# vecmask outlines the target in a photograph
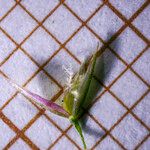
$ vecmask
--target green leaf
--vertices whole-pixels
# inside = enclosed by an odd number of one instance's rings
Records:
[[[81,113],[83,112],[82,109],[84,106],[85,101],[88,94],[89,89],[90,87],[90,85],[92,81],[94,70],[96,62],[97,55],[97,51],[93,56],[90,62],[89,63],[87,70],[82,81],[79,81],[82,83],[80,83],[78,88],[79,94],[79,96],[77,100],[76,106],[73,107],[75,107],[75,111],[73,115],[77,117],[80,117]]]
[[[82,131],[82,130],[78,121],[79,120],[77,120],[72,116],[70,116],[69,119],[76,129],[79,134],[81,139],[84,146],[84,149],[86,150],[86,145]]]

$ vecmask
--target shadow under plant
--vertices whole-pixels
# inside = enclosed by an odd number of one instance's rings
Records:
[[[109,41],[107,41],[107,43],[100,49],[98,59],[97,57],[96,65],[94,71],[94,75],[91,83],[90,88],[88,92],[87,99],[85,100],[86,102],[83,107],[84,107],[85,113],[86,114],[86,113],[91,106],[92,102],[101,91],[102,91],[103,87],[102,85],[104,85],[108,78],[110,73],[113,68],[116,61],[116,59],[115,55],[112,55],[108,54],[111,53],[109,49],[108,48],[108,44],[106,44],[111,42]],[[87,115],[84,115],[80,120],[80,124],[82,125],[83,132],[87,134],[91,135],[97,138],[103,136],[104,134],[104,132],[102,130],[101,132],[97,129],[92,126],[89,126],[87,123],[88,119]],[[118,47],[119,45],[119,37],[115,43],[114,47]],[[110,37],[113,35],[109,34]],[[110,39],[109,36],[108,39]]]

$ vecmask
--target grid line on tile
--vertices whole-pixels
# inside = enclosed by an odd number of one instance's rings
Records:
[[[30,121],[26,126],[26,127],[22,129],[21,133],[25,133],[23,132],[28,129],[30,124],[34,123],[38,118],[42,115],[43,111],[40,111],[34,118],[33,117],[31,121],[30,119]],[[20,136],[18,133],[6,146],[5,149],[9,149],[17,140],[18,138],[19,140]]]
[[[64,136],[65,134],[65,137],[71,141],[78,149],[80,149],[79,145],[66,134],[65,133],[58,125],[56,125],[56,123],[50,119],[50,116],[49,118],[46,114],[46,116],[48,119],[49,120],[52,122],[53,122],[54,125],[57,126],[57,129],[58,127],[60,131],[61,129],[62,135],[60,135],[60,137],[58,137],[58,140],[63,134]],[[55,144],[57,140],[57,138],[55,142],[54,140],[54,143],[53,142],[50,146],[51,148],[54,144],[55,145]],[[65,130],[67,131],[71,128],[69,127]],[[48,149],[49,149],[49,148],[48,147]]]
[[[112,137],[113,137],[113,141],[114,140],[114,136],[112,136],[112,134],[110,132],[124,119],[129,113],[133,115],[134,118],[136,118],[136,120],[137,120],[141,123],[141,120],[139,119],[137,119],[137,117],[135,117],[134,112],[133,114],[132,110],[141,100],[142,102],[142,100],[150,91],[150,90],[147,90],[138,101],[138,102],[135,103],[130,109],[126,108],[128,110],[119,118],[121,119],[117,119],[119,120],[108,130],[108,132],[103,126],[104,130],[106,130],[107,132],[106,133],[106,137],[108,135]],[[90,114],[89,114],[93,119],[97,121],[99,125],[102,127],[102,124],[98,121],[96,120],[94,116]],[[118,140],[115,139],[116,143],[122,147],[123,149],[127,149],[121,144],[120,145],[120,141],[118,144]],[[93,150],[102,140],[101,138],[93,147]],[[147,128],[147,125],[144,124],[144,128],[145,127],[149,130],[150,130],[148,126]],[[120,99],[119,101],[117,97],[116,99],[120,104]],[[109,90],[109,89],[106,90],[112,94]],[[137,146],[140,145],[139,143]],[[121,104],[122,106],[122,101]],[[143,121],[142,124],[143,126]],[[113,95],[114,97],[114,94]]]
[[[136,28],[131,23],[144,9],[145,7],[149,5],[149,1],[146,1],[129,20],[128,20],[122,16],[120,12],[113,7],[109,2],[110,1],[104,1],[104,3],[96,10],[95,11],[91,17],[85,21],[85,22],[80,19],[79,18],[66,4],[65,1],[61,1],[59,5],[62,5],[66,6],[67,9],[72,12],[72,14],[76,17],[78,17],[78,20],[82,22],[82,25],[78,28],[76,32],[74,32],[66,42],[62,44],[62,43],[58,41],[56,37],[49,32],[42,24],[49,16],[47,15],[43,21],[42,23],[36,21],[38,24],[31,34],[24,39],[24,41],[30,37],[38,27],[39,26],[43,27],[48,34],[54,38],[54,40],[60,44],[60,47],[56,52],[43,66],[39,67],[39,69],[29,80],[32,80],[35,75],[41,70],[43,70],[44,66],[63,48],[75,59],[78,63],[80,63],[79,59],[74,56],[65,46],[76,34],[83,26],[86,26],[95,36],[96,34],[98,38],[101,42],[102,39],[89,27],[87,26],[87,22],[95,15],[104,4],[111,8],[114,13],[125,22],[125,24],[111,39],[109,44],[107,42],[107,44],[103,42],[105,46],[110,48],[109,45],[115,38],[117,38],[119,34],[121,34],[124,29],[129,26],[134,32],[136,32],[139,37],[146,42],[148,46],[139,54],[131,64],[125,66],[127,66],[127,67],[112,83],[109,87],[104,86],[106,90],[100,95],[100,96],[105,93],[105,91],[108,91],[115,96],[114,93],[113,93],[109,90],[112,85],[124,74],[125,70],[131,69],[132,72],[150,88],[148,83],[138,74],[131,68],[132,64],[136,62],[141,55],[147,50],[149,46],[149,42],[147,38]],[[35,20],[37,20],[32,14],[28,12],[29,11],[19,2],[21,1],[16,1],[16,4],[2,17],[1,21],[5,18],[6,18],[9,13],[19,4],[22,8],[24,7],[24,10]],[[18,46],[12,53],[8,58],[8,59],[4,60],[6,62],[12,54],[20,47],[22,50],[34,63],[36,63],[32,57],[23,49],[21,48],[21,46],[22,44],[22,42],[19,46],[4,30],[0,28],[9,38],[10,39],[15,42],[16,46],[17,44]],[[129,111],[126,112],[132,112],[132,110],[145,96],[149,91],[149,90],[132,106],[135,106],[128,109],[127,110]],[[34,144],[33,142],[26,139],[24,139],[28,145],[34,149],[38,149]],[[62,135],[51,145],[53,146],[50,145],[49,149],[56,144],[59,139],[64,135],[67,137],[65,131],[62,131]],[[144,141],[150,136],[148,135],[137,145],[136,149],[141,146]],[[119,141],[117,141],[110,133],[110,137],[115,141],[124,149],[125,149]],[[125,64],[127,64],[120,56],[116,54],[117,58],[122,60]],[[79,150],[80,149],[76,143],[77,142],[72,141],[76,146]],[[118,124],[117,124],[113,127],[116,127],[123,118],[120,120],[118,120]],[[32,124],[32,123],[27,126],[24,128],[29,128]],[[34,118],[30,120],[32,120],[36,121],[38,119]],[[121,101],[116,97],[118,102],[120,103]],[[139,119],[138,120],[140,122],[144,122]],[[69,130],[71,126],[66,130],[67,131]],[[28,80],[25,85],[24,86],[29,82]],[[5,106],[7,106],[8,103],[7,102]],[[135,119],[137,120],[138,119],[134,116]],[[96,121],[97,121],[94,117],[93,119]],[[1,63],[0,66],[3,64],[5,63]],[[9,125],[10,125],[10,123],[6,123]],[[17,140],[14,140],[14,144],[15,142]],[[43,115],[41,113],[41,112],[39,114]],[[54,12],[53,10],[52,14]],[[105,47],[104,51],[106,49]],[[113,51],[112,48],[111,51]],[[11,101],[11,100],[12,99],[8,100]],[[23,131],[20,132],[23,133]],[[57,9],[56,7],[55,10]]]
[[[4,15],[0,20],[0,22],[5,18],[8,16],[8,13],[9,15],[11,11],[15,9],[15,7],[19,4],[21,0],[19,1],[17,1],[14,6],[13,6],[8,10],[6,14],[4,14]]]
[[[104,47],[108,47],[117,57],[118,58],[128,67],[128,64],[109,46],[122,32],[125,28],[129,26],[130,22],[132,22],[139,14],[140,13],[142,12],[147,5],[149,5],[150,2],[148,1],[146,1],[137,11],[129,20],[127,20],[123,17],[120,17],[125,23],[111,38],[107,43],[103,41],[103,39],[96,33],[86,24],[85,25],[102,43],[104,43]],[[133,70],[134,69],[129,67],[144,83],[145,83],[145,84],[149,86],[149,84],[142,78],[141,78],[139,74]],[[76,14],[65,4],[63,5],[66,6],[67,10],[68,8],[72,14]],[[84,25],[84,21],[83,21],[76,15],[75,15],[81,22],[83,22]],[[148,45],[149,48],[149,42],[147,38],[146,42]],[[108,1],[103,1],[107,4]],[[115,8],[111,9],[114,11]],[[145,41],[144,38],[143,41]],[[139,36],[142,38],[140,35]],[[146,51],[148,48],[145,50]],[[109,4],[108,6],[110,6]],[[98,9],[97,11],[99,11]]]
[[[13,130],[16,134],[20,134],[19,135],[30,147],[34,149],[38,149],[38,147],[26,136],[10,121],[1,111],[0,113],[1,119]]]
[[[101,128],[106,132],[102,138],[96,142],[92,148],[93,149],[101,142],[103,141],[105,137],[109,135],[112,139],[114,141],[123,149],[127,149],[119,142],[121,141],[119,141],[115,138],[114,137],[110,132],[111,132],[111,129],[112,131],[114,127],[118,125],[116,124],[120,124],[119,123],[124,117],[125,115],[126,117],[126,113],[122,116],[121,117],[117,122],[118,123],[116,123],[108,130],[92,115],[88,113],[88,114]]]
[[[135,148],[135,150],[138,150],[141,145],[150,137],[150,132],[149,134],[145,136],[145,137]]]
[[[49,14],[45,17],[41,23],[39,23],[39,25],[34,28],[20,44],[17,44],[16,40],[15,42],[14,40],[7,32],[0,27],[0,29],[6,36],[7,34],[7,38],[8,36],[14,44],[17,45],[17,46],[13,52],[0,64],[1,67],[14,53],[16,51],[20,48],[25,54],[26,52],[26,56],[27,54],[29,58],[41,69],[38,71],[38,72],[42,70],[56,83],[57,83],[57,85],[61,88],[62,88],[60,84],[53,78],[48,74],[47,74],[45,70],[44,71],[42,67],[40,68],[40,66],[35,62],[37,61],[33,61],[35,59],[31,59],[33,58],[29,55],[28,54],[21,46],[37,29],[38,28],[41,26],[45,19],[46,18],[50,16],[50,14],[51,16],[53,12],[59,7],[61,3],[59,3]],[[17,3],[21,6],[23,6],[19,4],[21,3]],[[59,51],[60,47],[59,49],[56,51]],[[51,58],[52,60],[52,57]]]
[[[144,42],[145,41],[149,46],[149,40],[141,33],[140,32],[136,27],[131,24],[132,19],[133,21],[135,18],[134,16],[133,18],[131,17],[132,18],[131,21],[129,20],[131,19],[127,20],[117,9],[115,9],[113,5],[110,5],[112,4],[107,1],[106,4],[108,7],[112,9],[115,14],[117,14],[117,16],[123,20],[136,34],[137,32],[137,36],[138,34],[141,38],[141,40],[142,38]],[[150,1],[148,0],[142,5],[142,6],[140,10],[139,11],[140,14],[141,10],[142,9],[149,5],[150,3]]]

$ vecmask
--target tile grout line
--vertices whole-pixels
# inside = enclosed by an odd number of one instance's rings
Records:
[[[135,148],[135,150],[139,150],[138,149],[144,142],[146,142],[146,141],[150,136],[150,132],[149,134],[145,136],[145,137]]]
[[[11,128],[9,129],[12,129],[15,133],[20,135],[20,136],[25,142],[28,141],[27,144],[32,148],[36,150],[37,149],[38,149],[36,145],[35,144],[31,142],[31,140],[18,129],[2,112],[0,112],[1,119]]]
[[[120,12],[120,11],[115,8],[111,3],[107,1],[106,4],[115,14],[129,26],[142,40],[146,42],[144,43],[147,43],[147,45],[150,45],[149,41],[137,28],[133,25],[130,23],[136,18],[136,14],[133,18],[132,16],[128,21]],[[138,11],[139,15],[142,11],[143,10],[144,10],[150,3],[150,1],[148,0],[141,6],[143,7],[138,8],[140,9],[137,9],[141,11]],[[140,8],[141,8],[143,9],[141,10]]]
[[[84,25],[100,40],[100,41],[105,44],[109,46],[106,46],[116,55],[114,56],[118,56],[116,57],[121,60],[127,67],[129,65],[116,53],[111,49],[109,45],[113,42],[116,37],[118,37],[118,34],[121,34],[124,29],[129,25],[127,24],[126,23],[124,20],[125,24],[113,35],[109,41],[110,42],[105,43],[88,25]],[[138,12],[135,12],[133,16],[128,20],[131,20],[127,22],[130,22],[134,19],[135,19],[137,15],[135,14],[139,14],[141,10],[142,11],[147,5],[147,3],[143,4],[137,11]],[[149,86],[149,84],[142,78],[140,78],[145,84]],[[78,20],[80,18],[76,15],[75,18],[76,16]],[[133,69],[130,70],[134,72],[132,73],[135,73],[135,71],[133,71]],[[73,11],[70,10],[72,9],[69,9],[71,13],[72,11],[73,12]],[[134,75],[139,75],[137,73]],[[66,7],[69,8],[68,6]],[[73,15],[74,13],[72,13]],[[149,5],[149,2],[148,3]]]
[[[15,0],[15,4],[4,14],[0,20],[0,22],[6,18],[16,7],[20,2],[21,0],[17,2]]]
[[[127,110],[117,121],[107,132],[107,134],[112,136],[114,135],[110,135],[112,134],[110,132],[118,125],[119,125],[120,122],[129,114],[130,114],[130,110]],[[134,104],[130,109],[132,109],[136,107],[139,102],[140,103],[142,100],[150,91],[148,89],[148,91],[144,93],[142,97],[138,100],[138,103],[137,102],[135,106]],[[95,118],[92,114],[88,114],[95,120],[93,121],[97,121],[101,128],[101,126],[102,126],[100,122],[97,120]],[[96,147],[99,143],[100,145],[101,138],[96,144],[96,145],[93,146]],[[137,120],[132,114],[131,115]],[[116,98],[114,99],[118,101]],[[146,129],[149,131],[147,128]]]

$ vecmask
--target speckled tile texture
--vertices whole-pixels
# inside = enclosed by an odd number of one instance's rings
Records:
[[[96,66],[89,94],[89,99],[93,99],[87,112],[81,119],[81,123],[88,150],[149,150],[150,148],[150,0],[125,0],[123,1],[115,0],[22,0],[0,0],[0,150],[6,149],[17,150],[83,150],[83,146],[79,136],[68,120],[59,116],[53,114],[47,110],[45,110],[34,104],[26,97],[17,92],[6,80],[7,76],[21,86],[46,98],[58,102],[63,96],[63,90],[67,80],[67,75],[63,67],[69,68],[73,73],[77,72],[82,62],[94,52],[98,43],[101,49],[100,55],[97,60]]]

